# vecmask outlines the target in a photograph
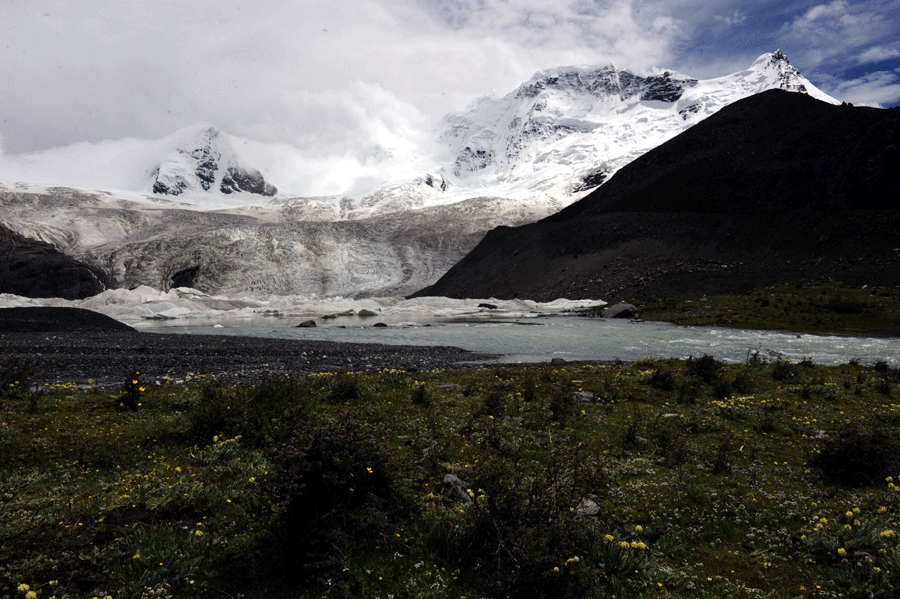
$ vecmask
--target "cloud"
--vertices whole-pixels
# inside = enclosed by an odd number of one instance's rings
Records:
[[[43,6],[35,3],[3,3],[0,14],[0,84],[4,119],[0,124],[9,152],[31,151],[76,142],[125,137],[157,138],[202,119],[232,133],[272,142],[315,145],[320,152],[343,151],[341,144],[378,144],[384,137],[396,139],[464,106],[481,93],[506,93],[540,69],[567,64],[611,62],[636,69],[668,62],[671,45],[683,34],[678,21],[663,14],[644,20],[632,1],[561,0],[550,4],[542,0],[273,0],[256,4],[231,0],[155,0],[124,2],[117,0],[60,0]],[[359,92],[376,90],[374,100]]]
[[[892,48],[887,48],[879,46],[875,46],[866,50],[856,57],[859,64],[867,64],[876,63],[900,57],[900,49]]]
[[[886,2],[852,4],[846,0],[835,0],[829,3],[813,6],[781,28],[780,34],[783,39],[800,46],[802,59],[807,68],[814,68],[832,59],[840,60],[846,58],[855,49],[870,46],[894,34],[896,26],[894,16],[900,6],[900,2],[893,0]]]
[[[739,10],[735,10],[731,15],[715,15],[712,17],[726,28],[730,28],[735,26],[740,25],[746,21],[747,15],[743,12]]]
[[[856,79],[837,83],[829,93],[838,99],[856,104],[880,107],[887,105],[896,105],[900,100],[900,69],[893,71],[880,71],[866,74]]]

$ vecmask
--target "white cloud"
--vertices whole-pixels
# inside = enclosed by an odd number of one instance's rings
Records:
[[[567,64],[611,62],[636,69],[668,62],[673,42],[683,35],[679,22],[663,14],[649,22],[636,15],[633,1],[564,0],[551,3],[541,0],[278,0],[250,3],[233,0],[78,0],[56,0],[41,6],[32,2],[0,3],[0,62],[0,98],[4,99],[0,126],[10,152],[30,151],[79,141],[129,137],[154,138],[202,119],[237,135],[296,145],[314,145],[319,152],[343,152],[346,144],[371,145],[410,134],[487,92],[506,93],[540,69]],[[375,91],[373,98],[359,90]]]
[[[781,29],[780,35],[784,39],[800,46],[802,61],[809,70],[829,60],[847,56],[855,49],[869,46],[895,31],[895,15],[900,4],[897,0],[891,0],[887,2],[852,4],[846,0],[834,0],[829,3],[814,6],[795,18]]]
[[[713,18],[727,28],[742,24],[746,21],[747,15],[743,12],[739,10],[735,10],[731,15],[714,15]]]
[[[841,82],[834,86],[829,93],[838,99],[856,104],[878,107],[900,103],[900,68],[896,71],[880,71],[866,74],[861,77],[848,81]]]
[[[887,48],[879,46],[875,46],[866,50],[856,57],[859,64],[868,64],[875,63],[900,57],[900,49],[892,48]]]

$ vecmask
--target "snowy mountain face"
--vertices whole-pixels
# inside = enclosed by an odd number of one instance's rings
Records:
[[[152,177],[152,190],[154,194],[167,195],[179,195],[187,190],[229,194],[245,192],[265,196],[275,196],[278,189],[267,182],[259,171],[240,165],[237,156],[226,139],[217,129],[211,127],[202,130],[188,148],[180,148],[165,158],[155,170]]]
[[[773,88],[806,93],[830,103],[838,103],[807,81],[780,51],[759,57],[749,69],[719,79],[700,80],[667,71],[645,77],[613,66],[556,68],[539,73],[503,98],[482,98],[463,112],[445,117],[441,140],[452,149],[455,159],[450,169],[459,187],[490,189],[495,196],[543,193],[576,200],[608,178],[615,171],[642,154],[738,99]]]
[[[157,156],[153,161],[123,169],[118,181],[144,181],[112,192],[22,184],[0,185],[0,223],[23,235],[48,242],[68,254],[104,270],[120,286],[146,285],[159,289],[186,284],[208,293],[255,297],[277,294],[364,296],[408,294],[437,280],[494,226],[523,224],[543,218],[573,203],[609,179],[619,168],[736,100],[772,88],[804,93],[830,103],[839,103],[810,84],[780,51],[759,57],[747,70],[716,79],[700,80],[669,71],[642,75],[611,66],[559,68],[541,72],[502,98],[482,98],[460,113],[448,115],[440,125],[439,138],[453,157],[352,199],[341,195],[298,197],[282,194],[234,148],[254,145],[207,126],[186,129],[140,149],[140,157]]]

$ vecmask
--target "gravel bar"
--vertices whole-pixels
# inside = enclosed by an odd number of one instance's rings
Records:
[[[32,382],[39,385],[67,383],[95,386],[118,387],[136,368],[145,382],[183,381],[203,375],[238,384],[252,384],[266,377],[284,375],[302,376],[317,372],[378,370],[393,368],[411,371],[462,367],[495,357],[451,347],[386,345],[208,335],[193,335],[138,332],[115,321],[111,323],[96,322],[96,313],[82,315],[75,309],[41,308],[42,313],[20,311],[25,309],[0,309],[0,368],[10,361],[28,362],[36,373]]]

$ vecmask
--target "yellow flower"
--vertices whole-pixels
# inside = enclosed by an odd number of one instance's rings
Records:
[[[373,472],[372,468],[368,467],[366,468],[369,474],[373,473]]]
[[[641,525],[637,525],[635,528],[635,532],[640,535],[643,531],[643,529]]]
[[[837,551],[838,555],[841,557],[846,557],[847,553],[846,549],[842,548],[838,548]]]
[[[846,517],[849,518],[853,518],[853,514],[854,515],[852,511],[847,511],[845,514]]]
[[[620,544],[620,548],[624,549],[628,549],[630,548],[630,544],[626,541],[622,541]]]
[[[20,583],[17,588],[18,591],[24,593],[30,590],[30,586],[29,585],[24,583]]]
[[[140,559],[140,557],[141,557],[139,553],[135,553],[133,557],[133,559]]]
[[[138,380],[134,380],[133,379],[132,384],[136,385],[138,384]]]
[[[29,590],[25,595],[25,599],[37,599],[37,594],[34,590]]]
[[[613,536],[610,534],[606,534],[604,538],[605,541],[608,542],[612,542],[615,540]]]
[[[201,530],[195,530],[194,535],[197,537],[202,537],[203,533]]]
[[[894,538],[894,531],[892,530],[886,530],[879,533],[882,538],[890,539]]]

